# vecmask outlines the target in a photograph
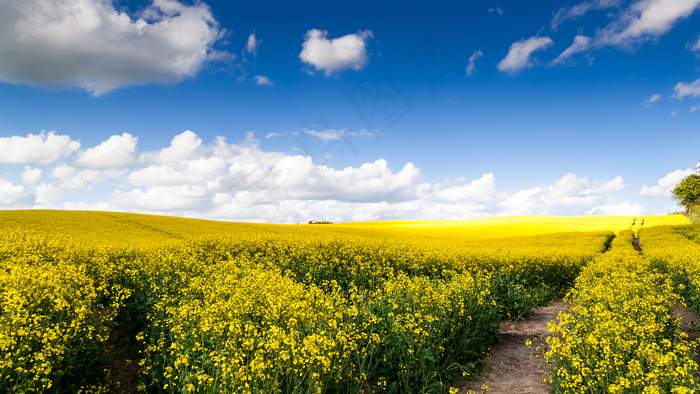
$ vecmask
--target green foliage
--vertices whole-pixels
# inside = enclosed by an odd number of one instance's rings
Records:
[[[687,176],[676,186],[672,192],[675,200],[676,200],[688,210],[689,210],[691,206],[696,205],[700,199],[700,175],[696,173]]]

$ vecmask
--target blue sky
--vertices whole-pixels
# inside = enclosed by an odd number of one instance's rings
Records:
[[[677,210],[669,192],[679,180],[696,169],[700,136],[700,0],[493,1],[451,2],[357,2],[341,6],[328,2],[251,2],[242,4],[224,1],[38,0],[19,2],[0,0],[0,209],[38,208],[115,210],[227,220],[291,223],[319,220],[458,219],[521,214],[662,214]]]

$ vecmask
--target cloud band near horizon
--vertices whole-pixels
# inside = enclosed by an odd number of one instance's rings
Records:
[[[323,219],[339,222],[352,221],[410,219],[464,219],[494,216],[541,214],[575,215],[580,214],[643,214],[643,205],[615,200],[615,195],[626,187],[622,176],[617,175],[611,180],[592,180],[569,173],[552,183],[510,192],[498,190],[494,173],[485,173],[474,179],[460,178],[457,182],[433,183],[424,181],[421,169],[408,162],[398,171],[392,170],[387,161],[381,158],[357,167],[338,169],[315,163],[307,156],[264,151],[251,132],[244,141],[232,144],[220,136],[207,145],[191,130],[173,137],[168,146],[156,151],[138,152],[138,138],[127,133],[112,136],[94,147],[83,148],[78,141],[55,132],[0,138],[0,152],[12,149],[16,154],[2,163],[8,169],[16,169],[17,177],[2,180],[0,187],[0,209],[37,208],[122,211],[239,221],[263,221],[277,223],[292,223]],[[679,174],[674,172],[659,180],[656,186],[643,188],[639,195],[666,196]],[[35,154],[36,150],[43,152],[42,157]]]

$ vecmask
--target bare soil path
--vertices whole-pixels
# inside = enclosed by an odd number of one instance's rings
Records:
[[[139,372],[138,361],[139,355],[135,348],[131,345],[127,344],[125,331],[119,328],[113,328],[107,341],[106,346],[108,354],[108,364],[110,371],[110,377],[111,389],[114,394],[138,394]]]
[[[558,314],[566,309],[567,304],[561,300],[553,302],[550,306],[538,307],[530,318],[517,322],[502,321],[500,327],[499,342],[491,348],[489,363],[477,381],[464,384],[458,393],[476,393],[541,394],[550,393],[552,389],[549,383],[544,382],[546,371],[543,366],[543,352],[546,345],[546,338],[550,335],[548,329],[548,322],[557,320]],[[529,346],[525,345],[529,339],[533,343]]]
[[[681,330],[688,334],[687,341],[696,341],[700,340],[700,317],[696,314],[688,307],[684,308],[681,304],[676,304],[676,315],[682,319],[679,325]],[[696,344],[694,361],[700,364],[700,344]],[[700,371],[698,371],[693,375],[700,378]]]

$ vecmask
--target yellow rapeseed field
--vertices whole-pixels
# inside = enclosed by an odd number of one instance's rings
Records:
[[[688,303],[700,310],[700,260],[697,253],[700,230],[677,217],[590,216],[578,217],[531,216],[457,221],[278,225],[231,223],[111,212],[1,211],[0,224],[0,392],[108,392],[117,376],[109,370],[107,340],[115,329],[125,332],[138,357],[139,390],[160,393],[355,393],[359,392],[430,393],[454,392],[453,382],[479,374],[486,353],[496,339],[500,320],[525,318],[533,307],[569,293],[572,306],[554,331],[547,359],[555,392],[690,392],[698,388],[692,376],[697,367],[672,315],[673,299]],[[635,232],[645,254],[641,256],[631,248]]]

